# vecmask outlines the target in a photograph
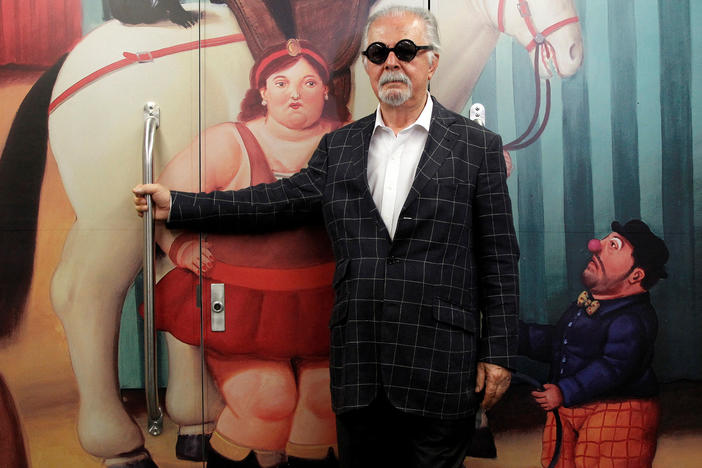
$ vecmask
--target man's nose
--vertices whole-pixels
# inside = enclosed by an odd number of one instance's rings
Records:
[[[385,62],[385,68],[388,69],[388,68],[393,69],[399,68],[399,60],[395,54],[394,51],[390,51],[392,52],[389,52],[388,56]]]
[[[595,254],[599,253],[602,249],[602,245],[600,240],[598,239],[591,239],[588,243],[588,249],[591,253]]]

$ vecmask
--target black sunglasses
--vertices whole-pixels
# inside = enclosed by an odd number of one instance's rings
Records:
[[[390,52],[394,52],[397,58],[402,61],[409,62],[413,60],[417,54],[419,50],[430,50],[434,48],[428,45],[424,46],[417,46],[411,39],[403,39],[396,43],[394,47],[390,48],[385,44],[381,42],[374,42],[369,45],[366,50],[361,53],[365,56],[373,63],[379,65],[385,62]]]

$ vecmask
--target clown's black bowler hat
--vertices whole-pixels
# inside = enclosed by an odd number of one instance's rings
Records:
[[[618,233],[629,241],[633,247],[633,254],[635,265],[641,267],[649,277],[662,278],[667,278],[667,273],[665,269],[665,264],[669,257],[669,252],[663,240],[651,232],[649,226],[641,220],[633,219],[623,225],[616,221],[612,222],[611,227],[612,231]]]

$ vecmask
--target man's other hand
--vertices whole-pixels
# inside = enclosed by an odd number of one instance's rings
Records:
[[[476,392],[480,392],[484,387],[485,393],[481,406],[486,410],[488,410],[497,403],[509,387],[511,379],[511,372],[505,368],[497,365],[484,362],[479,362],[477,367]]]
[[[132,191],[134,194],[134,205],[137,212],[141,218],[148,209],[146,194],[151,195],[154,211],[154,220],[167,220],[170,209],[170,191],[165,187],[159,184],[141,184],[134,187]]]

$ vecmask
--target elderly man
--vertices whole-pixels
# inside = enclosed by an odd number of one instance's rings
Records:
[[[135,186],[135,207],[140,214],[147,209],[144,194],[152,194],[157,219],[168,219],[167,227],[209,230],[250,230],[290,225],[321,211],[336,257],[335,302],[330,323],[331,340],[330,361],[332,404],[336,413],[340,461],[343,467],[457,467],[462,463],[473,428],[479,392],[484,389],[483,406],[491,407],[509,386],[512,362],[517,350],[518,314],[518,249],[513,224],[500,137],[439,105],[428,93],[428,84],[439,64],[439,45],[436,19],[426,10],[393,6],[370,17],[365,31],[363,61],[373,89],[380,102],[375,113],[324,136],[306,169],[288,179],[239,191],[202,194],[171,192],[159,185]]]
[[[556,325],[520,324],[520,352],[532,358],[551,363],[550,383],[544,385],[544,390],[531,393],[545,411],[557,410],[563,425],[563,443],[557,466],[597,467],[604,466],[650,467],[655,455],[659,414],[657,381],[652,368],[654,345],[658,324],[656,313],[650,301],[648,290],[667,275],[664,266],[668,258],[668,251],[664,243],[641,220],[632,220],[623,225],[612,222],[612,232],[603,239],[593,239],[587,244],[592,256],[581,276],[587,289],[570,305]],[[555,445],[555,416],[549,412],[543,437],[542,464],[548,466],[553,456]]]

